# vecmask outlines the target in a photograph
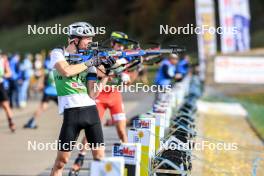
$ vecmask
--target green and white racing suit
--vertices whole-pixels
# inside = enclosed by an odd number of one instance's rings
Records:
[[[58,97],[59,113],[63,115],[64,109],[79,107],[90,106],[95,105],[95,101],[89,97],[87,87],[87,81],[96,79],[96,68],[94,67],[90,67],[87,69],[88,70],[81,73],[71,77],[65,77],[61,75],[58,71],[54,69],[53,73],[55,81]],[[60,49],[54,49],[51,53],[51,63],[53,68],[57,62],[65,60],[65,52],[67,52]]]
[[[71,151],[74,146],[70,145],[76,143],[78,137],[81,130],[84,129],[86,137],[89,142],[91,148],[100,146],[104,145],[103,133],[101,124],[95,102],[94,100],[90,98],[88,94],[87,81],[93,80],[97,79],[96,71],[96,67],[90,67],[86,70],[74,76],[70,77],[66,77],[61,75],[58,71],[54,69],[53,72],[58,98],[59,113],[64,115],[63,122],[60,133],[59,140],[58,150],[63,151]],[[54,67],[57,62],[65,60],[65,52],[61,49],[54,49],[51,53],[51,66]]]

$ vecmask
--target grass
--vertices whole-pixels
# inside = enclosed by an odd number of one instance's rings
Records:
[[[245,94],[239,94],[235,95],[235,97],[243,101],[245,101],[258,104],[263,105],[264,105],[264,93],[250,93]]]
[[[264,45],[264,30],[260,30],[256,31],[256,32],[252,34],[252,39],[251,37],[252,43],[252,47],[259,48],[259,47],[263,47]]]
[[[264,93],[256,93],[254,94],[242,94],[234,96],[242,103],[242,104],[248,111],[250,119],[249,117],[249,119],[252,124],[257,130],[263,139],[264,139],[264,97]]]
[[[249,114],[249,120],[251,123],[255,128],[258,132],[262,139],[264,139],[264,105],[256,104],[243,101],[242,104],[247,110]]]
[[[240,94],[236,95],[233,97],[222,97],[224,96],[218,97],[208,97],[204,98],[204,100],[208,101],[212,101],[231,102],[239,102],[247,111],[249,115],[249,120],[256,130],[263,140],[264,138],[264,94],[262,93],[253,93],[251,94]]]

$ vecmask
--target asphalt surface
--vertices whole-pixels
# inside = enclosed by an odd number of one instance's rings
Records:
[[[30,100],[27,107],[22,110],[14,109],[14,118],[17,126],[17,130],[15,134],[11,133],[8,128],[4,112],[0,109],[0,138],[1,142],[0,153],[0,175],[13,175],[22,176],[38,175],[45,176],[49,175],[56,156],[56,150],[50,145],[48,150],[34,150],[33,147],[35,143],[41,149],[44,144],[56,142],[61,127],[62,119],[58,114],[57,106],[51,101],[47,111],[43,113],[37,121],[39,128],[33,130],[23,129],[23,126],[33,113],[39,104],[39,100]],[[138,93],[124,93],[124,98],[125,110],[127,114],[127,118],[131,118],[135,115],[148,111],[151,106],[154,96],[153,94],[149,93],[140,92]],[[112,144],[119,141],[116,132],[115,127],[105,127],[103,128],[106,145],[106,156],[111,156],[111,150]],[[80,173],[80,176],[89,175],[89,161],[91,161],[91,155],[89,152],[85,158],[84,166]],[[78,151],[74,150],[69,162],[66,166],[63,175],[68,175],[68,172],[78,153]],[[79,142],[84,134],[82,131],[79,138]],[[107,113],[106,118],[109,118],[109,113]]]

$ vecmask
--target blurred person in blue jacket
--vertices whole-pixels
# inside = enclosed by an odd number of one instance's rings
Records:
[[[176,54],[173,53],[169,55],[169,57],[164,59],[160,64],[160,66],[156,74],[155,80],[154,83],[160,87],[157,92],[156,90],[154,103],[159,100],[164,100],[166,91],[170,88],[172,88],[172,85],[175,81],[180,80],[182,79],[182,75],[179,73],[177,73],[177,68],[176,66],[179,60],[179,56]]]
[[[23,58],[19,64],[19,76],[18,83],[19,87],[18,88],[19,92],[18,96],[19,100],[19,107],[22,108],[26,107],[27,103],[28,95],[28,91],[30,80],[31,77],[33,73],[32,64],[32,60],[33,56],[30,54],[26,54],[24,60]]]
[[[14,54],[11,58],[9,62],[10,67],[12,74],[10,78],[8,79],[9,81],[9,95],[10,105],[13,109],[14,106],[19,107],[19,103],[18,92],[19,92],[18,88],[19,70],[19,64],[20,58],[19,54]]]
[[[158,70],[154,81],[156,85],[164,86],[168,85],[172,85],[173,81],[176,80],[181,79],[182,77],[182,75],[177,73],[177,69],[176,65],[178,64],[179,60],[179,56],[176,54],[170,54],[169,57],[164,59],[160,64],[160,66]]]
[[[24,126],[24,128],[32,129],[36,129],[37,127],[36,120],[41,114],[41,113],[47,109],[49,101],[53,101],[57,104],[58,104],[57,93],[55,85],[55,80],[54,80],[52,68],[50,62],[50,57],[48,57],[45,59],[44,66],[44,70],[45,68],[44,74],[40,77],[41,81],[39,82],[38,89],[43,91],[43,96],[41,102],[39,106],[36,110],[33,115],[27,122]]]
[[[175,71],[176,75],[178,73],[182,75],[182,79],[183,78],[188,74],[189,70],[189,60],[190,60],[188,55],[182,54],[179,55],[179,60],[176,66],[176,73]],[[179,79],[178,81],[180,81]]]

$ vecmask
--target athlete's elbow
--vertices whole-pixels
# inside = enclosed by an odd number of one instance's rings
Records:
[[[92,99],[94,100],[98,97],[99,93],[95,92],[91,92],[89,95],[91,98]]]
[[[72,72],[70,70],[66,69],[61,71],[62,76],[67,77],[71,77],[72,76]]]
[[[94,100],[95,100],[97,96],[93,95],[90,95],[90,98]]]
[[[66,68],[60,67],[55,67],[56,69],[59,73],[61,75],[65,77],[70,77],[72,74],[70,70]]]

